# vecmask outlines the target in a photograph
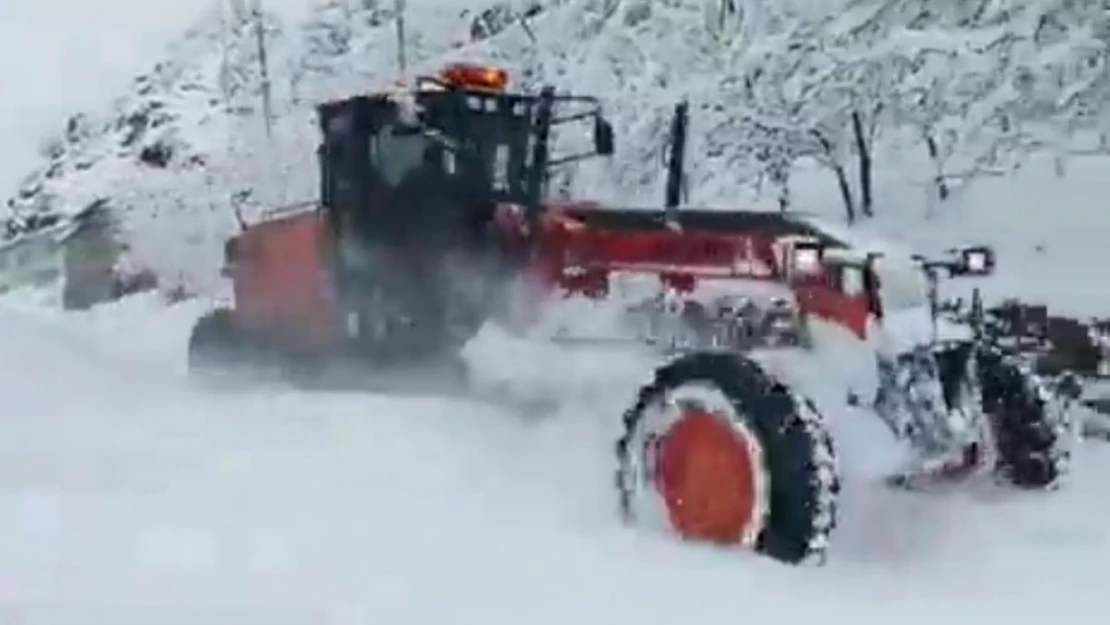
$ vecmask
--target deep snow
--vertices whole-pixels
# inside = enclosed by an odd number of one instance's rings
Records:
[[[851,623],[971,621],[982,623],[1099,622],[1110,540],[1104,476],[1110,469],[1110,449],[1093,442],[1078,450],[1072,481],[1061,492],[1026,494],[979,490],[937,496],[890,492],[877,485],[877,474],[898,454],[873,416],[840,407],[839,353],[803,363],[778,361],[819,401],[832,421],[846,478],[841,520],[824,569],[790,569],[741,553],[680,544],[667,537],[620,527],[615,516],[611,453],[620,411],[651,362],[623,359],[628,374],[545,416],[455,399],[300,393],[274,387],[219,393],[194,387],[182,375],[187,327],[205,305],[195,302],[168,309],[147,296],[76,315],[51,311],[42,297],[16,293],[0,303],[0,622],[113,624],[528,623],[798,623],[805,619]],[[143,58],[203,6],[109,0],[84,5],[62,0],[7,0],[0,8],[0,34],[17,52],[0,55],[0,81],[9,95],[0,111],[0,189],[20,174],[43,130],[53,129],[69,111],[94,106],[146,65]],[[1105,162],[1084,160],[1067,182],[1031,172],[1010,180],[985,180],[933,225],[921,226],[918,190],[885,189],[892,217],[874,226],[925,246],[983,237],[1000,246],[1003,275],[988,288],[1050,299],[1053,305],[1095,314],[1110,307],[1097,288],[1101,232],[1108,232],[1099,190]],[[553,350],[512,352],[492,348],[482,356],[493,372],[527,362],[533,371],[598,372],[600,355],[568,360]],[[832,215],[837,210],[830,176],[826,174],[798,188],[798,203]],[[582,378],[555,380],[576,387]],[[307,2],[286,0],[292,10]]]
[[[959,618],[988,622],[1041,622],[1073,609],[1072,622],[1097,621],[1102,568],[1110,553],[1103,477],[1110,468],[1110,451],[1093,443],[1079,450],[1073,482],[1060,492],[1027,494],[978,489],[940,496],[890,492],[878,485],[876,460],[892,448],[874,417],[834,407],[825,411],[832,417],[846,477],[841,526],[834,535],[830,564],[822,569],[788,568],[739,552],[681,544],[665,536],[620,527],[613,502],[611,444],[621,407],[633,390],[620,387],[542,418],[467,400],[351,394],[309,394],[274,388],[218,392],[197,388],[181,375],[181,355],[189,322],[201,304],[165,308],[155,297],[139,297],[88,313],[63,315],[19,293],[0,307],[0,359],[5,408],[0,430],[0,596],[28,622],[361,623],[386,621],[411,623],[732,622],[738,617],[780,623],[831,617],[853,623],[920,622]],[[793,369],[812,390],[837,388],[827,365]]]

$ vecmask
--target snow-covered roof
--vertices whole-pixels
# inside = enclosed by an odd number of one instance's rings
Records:
[[[800,223],[804,223],[840,241],[863,257],[868,253],[880,253],[884,255],[899,256],[910,256],[913,252],[909,246],[897,243],[871,230],[864,224],[849,226],[834,220],[813,215],[799,214],[796,218]],[[852,254],[847,250],[841,250],[845,254]]]

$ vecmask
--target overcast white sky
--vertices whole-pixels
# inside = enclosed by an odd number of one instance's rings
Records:
[[[149,57],[156,54],[167,39],[201,14],[209,0],[187,0],[180,2],[122,0],[0,0],[0,107],[0,135],[4,148],[0,153],[0,197],[7,196],[15,183],[34,165],[34,153],[41,136],[54,129],[72,112],[108,101],[120,92],[134,74],[143,71]]]
[[[0,198],[7,197],[19,179],[37,164],[34,159],[37,144],[46,133],[59,128],[66,117],[74,112],[106,103],[119,94],[132,78],[149,67],[168,41],[204,13],[217,0],[0,0],[0,143]],[[263,0],[267,7],[293,11],[309,6],[312,0]]]

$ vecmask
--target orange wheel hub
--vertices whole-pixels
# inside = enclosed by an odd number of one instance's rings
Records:
[[[658,486],[665,503],[672,527],[684,538],[722,544],[734,544],[742,541],[747,530],[756,522],[757,506],[756,480],[758,468],[743,434],[722,417],[706,410],[687,410],[668,430],[658,446]]]

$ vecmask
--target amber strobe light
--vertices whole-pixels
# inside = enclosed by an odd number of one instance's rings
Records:
[[[442,80],[452,87],[462,89],[501,92],[505,90],[508,80],[507,72],[503,69],[495,67],[457,63],[449,66],[444,69],[441,75]]]

